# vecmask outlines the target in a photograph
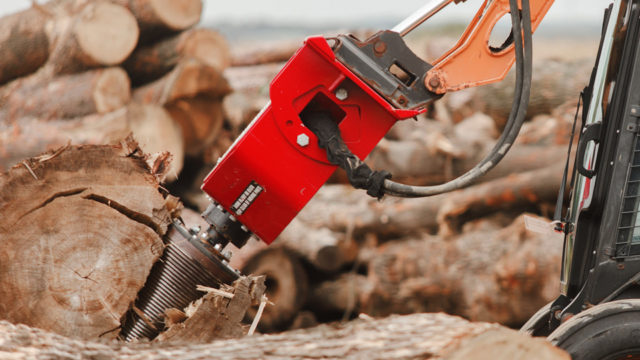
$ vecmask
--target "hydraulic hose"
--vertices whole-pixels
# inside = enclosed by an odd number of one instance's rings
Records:
[[[516,78],[514,100],[509,118],[502,134],[494,147],[486,157],[469,171],[457,178],[443,184],[432,186],[415,186],[398,183],[388,179],[384,181],[384,193],[400,197],[426,197],[441,194],[465,187],[484,175],[501,161],[513,144],[525,119],[529,101],[532,73],[532,41],[531,20],[529,0],[522,0],[522,10],[518,10],[518,0],[510,0],[510,11],[512,23],[512,31],[516,61]]]

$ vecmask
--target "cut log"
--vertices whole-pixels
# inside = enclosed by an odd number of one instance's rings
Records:
[[[422,231],[435,232],[439,229],[444,236],[459,232],[465,222],[498,212],[507,211],[519,213],[525,209],[538,210],[540,205],[546,203],[555,203],[562,177],[563,163],[557,163],[553,166],[500,178],[447,194],[417,199],[403,199],[387,197],[380,201],[367,197],[363,191],[356,190],[347,185],[325,185],[298,215],[298,219],[307,225],[315,228],[326,227],[333,231],[339,232],[352,231],[354,236],[360,236],[368,232],[373,232],[382,237],[389,238],[410,234]]]
[[[185,153],[190,156],[196,156],[200,154],[214,143],[224,123],[224,117],[220,98],[213,98],[206,96],[197,96],[193,98],[183,99],[179,99],[165,105],[165,108],[169,113],[174,121],[181,126],[183,140],[185,147]]]
[[[171,209],[160,191],[156,176],[147,164],[147,159],[131,139],[118,146],[98,146],[68,147],[23,162],[0,176],[0,238],[2,238],[0,270],[0,316],[13,322],[27,324],[68,336],[84,339],[96,339],[101,336],[112,338],[117,334],[113,330],[120,326],[120,320],[144,283],[153,263],[159,258],[163,248],[161,238],[171,220]]]
[[[229,47],[224,37],[215,31],[204,29],[193,29],[180,34],[136,50],[123,65],[129,74],[136,86],[159,78],[173,69],[181,59],[191,58],[195,59],[206,65],[222,71],[230,65]]]
[[[35,7],[1,18],[0,19],[0,85],[8,81],[34,72],[43,65],[49,57],[49,39],[45,28],[49,18],[46,13]]]
[[[235,48],[232,54],[231,66],[250,66],[267,64],[272,63],[280,63],[288,61],[297,50],[302,46],[303,42],[300,40],[294,40],[290,41],[280,41],[273,43],[263,44],[265,43],[247,45]]]
[[[228,94],[231,90],[226,80],[220,71],[197,60],[193,59],[186,59],[178,64],[172,71],[161,78],[155,81],[133,90],[133,99],[142,103],[163,105],[181,98],[195,97],[197,95],[206,95],[210,97],[220,97]]]
[[[283,246],[295,251],[317,269],[326,272],[334,272],[338,270],[345,264],[353,261],[357,255],[357,247],[352,239],[348,239],[348,235],[331,231],[327,228],[310,228],[298,220],[294,219],[284,230],[279,236],[273,244],[273,246]]]
[[[592,60],[584,61],[576,61],[549,60],[534,64],[533,72],[536,74],[533,79],[527,117],[531,118],[540,114],[550,114],[552,110],[568,101],[577,101],[579,93],[588,83],[590,73],[592,69]],[[513,99],[513,92],[515,81],[515,74],[512,70],[502,82],[467,90],[457,93],[448,94],[444,99],[454,120],[458,121],[465,118],[478,111],[485,113],[494,119],[499,128],[503,127],[508,117]]]
[[[72,15],[71,24],[65,29],[63,34],[58,35],[55,48],[51,55],[47,66],[52,74],[61,74],[74,73],[88,68],[100,66],[113,66],[121,63],[130,55],[137,43],[139,34],[139,28],[133,15],[124,7],[104,1],[94,1],[80,7],[80,13]]]
[[[267,305],[262,316],[258,329],[264,332],[271,332],[285,329],[297,314],[306,300],[308,289],[308,282],[306,273],[295,253],[282,247],[280,248],[270,248],[260,252],[250,259],[241,270],[243,274],[266,275],[266,294],[268,298],[275,305]],[[253,319],[256,313],[256,308],[252,308],[247,312],[248,320]]]
[[[541,307],[556,297],[559,284],[559,271],[562,252],[562,236],[550,230],[539,234],[525,228],[524,216],[520,216],[507,228],[496,230],[475,230],[445,241],[438,237],[428,236],[406,241],[389,242],[378,248],[378,256],[372,258],[369,268],[369,279],[374,285],[374,289],[370,294],[368,304],[359,310],[377,316],[398,313],[443,311],[477,321],[490,321],[518,327]],[[547,223],[549,219],[537,218]]]
[[[226,339],[240,337],[246,333],[242,321],[248,308],[259,303],[265,291],[264,277],[242,277],[234,282],[233,286],[222,285],[220,290],[232,294],[232,298],[226,298],[215,293],[209,293],[194,302],[186,311],[188,316],[185,320],[173,325],[153,340],[156,342],[167,342],[198,343],[205,344],[217,339]]]
[[[188,28],[196,24],[200,21],[202,10],[202,0],[196,0],[110,0],[113,2],[126,7],[133,13],[140,26],[141,36],[141,43],[145,43]]]
[[[16,80],[0,90],[0,115],[4,121],[11,122],[18,118],[29,117],[44,119],[67,118],[77,117],[96,113],[100,114],[110,112],[125,106],[131,100],[130,82],[126,72],[119,68],[105,68],[72,75],[60,76],[53,79],[45,79],[29,78]]]
[[[140,139],[144,150],[149,153],[167,151],[172,154],[173,160],[167,171],[167,180],[175,179],[182,167],[183,161],[183,142],[180,128],[169,116],[165,110],[160,107],[149,105],[129,105],[131,106],[110,113],[70,119],[44,121],[33,118],[21,118],[10,124],[0,123],[0,168],[7,168],[19,162],[25,158],[69,144],[114,144],[125,138],[128,134],[132,133],[136,139]]]
[[[536,338],[493,324],[469,322],[461,318],[442,314],[417,314],[406,316],[395,316],[384,319],[364,319],[343,324],[329,325],[272,335],[261,335],[229,340],[220,340],[197,346],[186,344],[108,344],[92,342],[81,342],[23,325],[14,325],[4,321],[0,322],[0,340],[3,345],[2,352],[6,357],[69,358],[139,359],[156,360],[170,358],[196,358],[213,354],[219,358],[248,359],[297,359],[310,357],[323,358],[368,359],[429,359],[456,360],[473,358],[479,360],[512,359],[569,360],[570,356],[564,351],[554,347],[544,339]]]
[[[333,315],[339,318],[348,318],[352,314],[356,314],[362,309],[364,304],[368,303],[374,288],[374,284],[364,275],[349,273],[341,274],[336,280],[328,280],[314,286],[310,293],[308,305],[315,312],[326,317]]]

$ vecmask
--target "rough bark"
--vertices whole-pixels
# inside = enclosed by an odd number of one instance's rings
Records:
[[[482,323],[472,323],[460,318],[441,314],[417,314],[406,316],[396,316],[377,320],[368,318],[343,324],[323,325],[318,327],[273,335],[261,335],[229,340],[220,340],[207,344],[195,346],[187,344],[132,344],[126,345],[110,343],[80,342],[26,326],[0,322],[0,350],[4,356],[17,358],[26,357],[37,359],[64,358],[142,359],[147,360],[174,358],[208,359],[214,356],[221,359],[297,359],[313,357],[318,358],[375,359],[430,359],[453,360],[472,358],[479,360],[491,360],[499,358],[552,360],[561,359],[570,359],[569,355],[540,338],[532,338],[524,334],[492,324]]]
[[[220,71],[197,60],[193,59],[187,59],[182,61],[169,73],[157,80],[133,90],[133,99],[142,103],[149,103],[163,105],[181,98],[189,98],[198,95],[206,95],[212,97],[219,97],[225,95],[231,91],[228,83]]]
[[[38,8],[34,7],[2,18],[0,18],[0,85],[11,80],[34,72],[46,62],[49,56],[49,39],[45,28],[49,18],[45,12]]]
[[[230,62],[229,46],[223,36],[216,32],[208,29],[194,29],[138,49],[131,55],[123,65],[131,77],[134,85],[146,83],[159,78],[173,69],[181,59],[191,58],[195,59],[206,65],[222,71],[229,66]]]
[[[187,319],[171,326],[153,341],[158,342],[207,343],[219,339],[237,338],[245,334],[245,330],[242,321],[248,308],[259,303],[265,291],[264,277],[242,277],[234,282],[233,286],[222,285],[220,289],[234,295],[231,299],[212,293],[210,293],[195,301],[187,310]]]
[[[157,178],[147,163],[147,159],[132,139],[116,146],[67,147],[23,162],[0,176],[0,238],[2,238],[0,272],[0,313],[3,319],[38,327],[68,336],[85,339],[116,336],[114,330],[142,287],[152,265],[160,256],[163,246],[161,238],[171,220],[171,209],[159,189]],[[167,166],[156,162],[151,168],[162,168]]]
[[[562,252],[562,236],[549,230],[542,234],[526,229],[524,215],[504,229],[475,229],[445,242],[440,237],[424,236],[406,241],[390,242],[378,248],[377,256],[373,257],[369,266],[368,280],[375,284],[368,301],[360,310],[376,316],[398,313],[444,311],[477,321],[488,321],[517,326],[523,323],[538,309],[556,297],[559,284],[559,271]]]
[[[200,154],[214,143],[219,134],[224,122],[224,117],[220,98],[213,98],[206,96],[196,96],[196,97],[184,99],[178,99],[164,106],[175,122],[180,125],[186,154],[192,156],[196,156]]]
[[[294,318],[306,300],[308,289],[308,282],[306,273],[299,260],[297,255],[289,250],[281,248],[270,248],[260,252],[248,260],[242,269],[242,273],[256,275],[266,275],[266,294],[268,298],[275,305],[268,305],[264,310],[261,321],[258,327],[261,331],[268,331],[283,330]],[[256,308],[248,310],[248,318],[251,319],[255,316]]]
[[[24,159],[69,144],[112,144],[117,143],[132,133],[135,139],[139,139],[145,152],[150,153],[167,151],[172,154],[173,160],[167,170],[167,180],[173,180],[180,171],[183,163],[183,142],[180,128],[161,107],[150,105],[131,105],[126,108],[121,109],[105,114],[97,114],[78,118],[53,120],[44,121],[36,118],[21,118],[10,124],[0,123],[0,168],[7,168],[18,163]]]
[[[70,118],[93,114],[100,114],[110,112],[125,106],[131,99],[130,82],[126,72],[119,68],[106,68],[75,74],[61,76],[51,79],[35,77],[16,80],[0,90],[0,115],[4,121],[10,122],[22,117],[31,117],[43,119]]]
[[[127,8],[105,1],[96,1],[83,3],[75,9],[65,9],[65,11],[78,11],[68,15],[71,19],[58,19],[56,29],[61,34],[51,35],[56,37],[56,43],[47,65],[49,73],[57,74],[62,73],[74,73],[88,68],[100,66],[110,66],[119,64],[129,56],[135,47],[138,40],[139,30],[136,20]],[[63,3],[62,7],[70,8],[70,6]]]
[[[315,285],[312,289],[309,297],[308,306],[317,313],[325,315],[330,314],[334,314],[338,316],[347,317],[351,314],[356,313],[368,302],[374,289],[374,284],[364,275],[349,273],[345,273],[334,279],[325,281]]]
[[[141,43],[145,43],[188,28],[198,23],[200,19],[202,10],[202,0],[183,0],[179,1],[173,0],[110,0],[113,2],[126,7],[132,12],[139,24],[141,33]]]

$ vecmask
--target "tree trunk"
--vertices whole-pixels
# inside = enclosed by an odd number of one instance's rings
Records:
[[[280,63],[288,61],[301,46],[302,48],[303,42],[299,40],[294,40],[292,41],[279,41],[274,43],[260,44],[253,44],[250,46],[246,46],[239,48],[235,48],[232,57],[232,66],[252,66],[273,63]]]
[[[373,282],[374,288],[361,310],[374,316],[382,316],[393,313],[428,312],[441,311],[462,316],[471,320],[497,322],[513,326],[520,326],[538,309],[556,297],[559,284],[559,270],[562,253],[562,236],[549,230],[541,234],[526,229],[524,216],[520,216],[509,227],[502,229],[475,229],[444,242],[440,237],[426,236],[405,241],[389,242],[378,248],[378,253],[369,264],[369,281]],[[544,218],[537,221],[550,222]]]
[[[1,89],[0,94],[1,117],[6,121],[11,122],[23,117],[30,117],[43,119],[70,118],[88,115],[96,113],[100,114],[110,112],[125,106],[131,99],[129,77],[121,68],[105,68],[82,73],[62,76],[51,79],[44,79],[37,77],[19,79]]]
[[[270,248],[260,252],[246,262],[242,270],[242,274],[261,275],[266,275],[266,294],[268,298],[275,305],[268,305],[264,310],[261,321],[258,327],[261,331],[273,331],[285,329],[297,314],[306,300],[308,289],[308,282],[306,272],[300,263],[297,255],[291,251],[281,247],[282,248]],[[254,318],[257,309],[253,308],[247,312],[249,320]]]
[[[162,196],[156,176],[150,169],[145,157],[134,141],[129,140],[118,146],[100,146],[66,147],[42,156],[26,160],[0,177],[0,236],[2,243],[0,252],[0,313],[3,318],[14,322],[26,324],[76,338],[93,339],[100,337],[114,337],[121,318],[143,285],[152,265],[160,256],[163,246],[161,238],[171,220],[169,201]]]
[[[332,314],[346,318],[351,314],[359,312],[363,305],[370,301],[371,292],[374,290],[374,284],[364,275],[350,273],[346,273],[333,280],[328,280],[315,285],[312,290],[309,297],[309,306],[317,313],[325,315]]]
[[[169,72],[183,59],[192,58],[197,60],[206,65],[222,71],[230,64],[229,46],[223,36],[214,31],[206,29],[193,29],[167,39],[159,41],[148,46],[137,49],[123,65],[132,79],[135,86],[143,84],[157,79]]]
[[[133,13],[140,26],[142,44],[164,37],[168,35],[188,28],[197,24],[200,20],[202,9],[202,0],[196,0],[110,0],[113,2],[126,7]]]
[[[220,98],[213,98],[206,96],[196,96],[196,97],[184,99],[178,99],[164,106],[175,122],[179,124],[182,130],[183,141],[185,146],[185,153],[190,156],[196,156],[200,154],[214,143],[219,134],[224,122],[224,117]]]
[[[34,72],[46,62],[49,56],[49,39],[45,29],[49,20],[47,14],[37,7],[32,7],[26,10],[1,18],[0,19],[0,84]]]
[[[71,21],[70,25],[62,30],[62,34],[57,35],[56,45],[47,65],[51,74],[65,74],[78,72],[85,69],[100,66],[113,66],[121,63],[129,56],[135,47],[139,36],[139,30],[135,18],[126,8],[104,1],[95,1],[82,6],[77,14],[72,14],[72,20],[61,19],[57,21],[65,25],[65,21]]]
[[[322,358],[369,359],[427,359],[456,360],[472,358],[478,360],[508,359],[569,360],[570,356],[564,351],[554,347],[544,339],[531,337],[495,324],[473,323],[458,317],[441,314],[415,314],[407,316],[396,316],[383,319],[365,319],[341,324],[319,326],[314,328],[265,336],[261,335],[214,342],[204,345],[148,343],[132,344],[81,342],[29,327],[0,322],[0,339],[7,356],[48,358],[52,357],[65,358],[143,359],[148,360],[172,358],[199,358],[214,355],[219,358],[248,359],[297,359],[311,357]]]
[[[43,152],[52,150],[70,143],[77,144],[111,144],[119,142],[132,132],[135,138],[140,140],[142,148],[148,153],[167,151],[173,155],[173,160],[168,169],[167,180],[173,180],[180,171],[183,163],[183,143],[180,128],[161,107],[149,105],[132,105],[110,113],[70,119],[44,121],[34,118],[21,118],[10,124],[0,124],[0,169],[9,167],[28,157],[31,157]]]
[[[228,94],[231,90],[228,83],[220,71],[197,60],[193,59],[186,59],[178,64],[172,71],[161,78],[155,81],[133,90],[133,99],[142,103],[163,105],[181,98],[189,98],[198,95],[206,95],[212,97],[220,97]]]

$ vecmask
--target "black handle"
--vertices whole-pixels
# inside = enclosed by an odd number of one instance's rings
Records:
[[[578,145],[577,164],[576,164],[578,173],[588,178],[592,178],[596,173],[595,164],[591,164],[593,169],[586,169],[584,166],[584,158],[587,146],[587,144],[591,141],[599,145],[600,141],[601,123],[593,123],[585,126],[584,131],[579,141]]]

